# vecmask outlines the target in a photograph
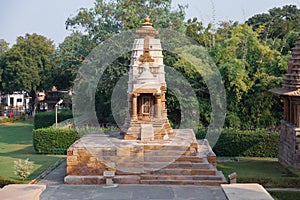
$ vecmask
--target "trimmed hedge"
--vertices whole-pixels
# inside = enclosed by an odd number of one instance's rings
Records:
[[[21,181],[14,180],[0,176],[0,188],[2,188],[7,185],[12,184],[21,184],[25,182]]]
[[[44,128],[52,126],[55,122],[55,113],[54,111],[52,112],[42,112],[35,115],[34,120],[34,129]],[[73,115],[71,110],[60,110],[58,113],[58,122],[64,121],[64,120],[68,119],[73,118]]]
[[[217,156],[231,156],[236,157],[234,156],[255,157],[277,157],[278,153],[279,131],[270,131],[266,129],[252,130],[240,130],[227,128],[222,130],[222,133],[213,149]],[[198,139],[202,139],[205,138],[206,130],[202,129],[198,131],[197,136]]]
[[[57,128],[48,127],[50,128],[45,128],[37,129],[32,131],[33,135],[33,144],[34,148],[37,153],[48,154],[52,154],[56,152],[58,150],[65,149],[65,150],[69,148],[75,141],[79,139],[79,136],[76,130],[77,129],[65,129]]]

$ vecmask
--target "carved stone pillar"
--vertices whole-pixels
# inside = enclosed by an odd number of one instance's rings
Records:
[[[132,96],[132,119],[137,119],[137,96],[138,95],[134,94]]]
[[[155,117],[160,118],[161,118],[161,110],[162,106],[161,95],[156,95],[156,99],[155,97],[156,103],[155,101],[156,106]]]

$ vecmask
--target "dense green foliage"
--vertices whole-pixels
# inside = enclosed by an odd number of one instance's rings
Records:
[[[17,37],[17,43],[7,50],[5,52],[2,56],[1,68],[3,69],[1,89],[6,92],[22,91],[35,91],[38,89],[50,89],[49,81],[51,77],[52,79],[51,73],[53,69],[55,63],[51,59],[52,54],[55,52],[55,48],[53,42],[43,36],[36,34],[26,34],[25,37]]]
[[[52,112],[43,112],[39,113],[34,116],[34,129],[45,128],[51,126],[55,123],[55,113],[54,111]],[[71,110],[60,110],[62,111],[58,111],[58,122],[61,122],[68,119],[73,118],[73,115]]]
[[[219,70],[222,76],[226,90],[227,100],[227,112],[225,124],[226,127],[244,128],[259,127],[269,127],[277,125],[281,117],[282,109],[282,104],[279,98],[271,94],[268,90],[277,86],[281,83],[282,77],[286,72],[288,60],[288,56],[281,56],[277,50],[273,50],[267,45],[261,42],[257,33],[253,31],[251,27],[245,24],[241,25],[234,23],[224,23],[214,32],[197,32],[202,30],[197,19],[188,22],[187,34],[194,38],[198,42],[203,45],[207,45],[206,48]],[[210,106],[209,96],[208,91],[202,79],[198,77],[194,88],[202,88],[199,95],[203,98],[198,100],[206,107]],[[205,126],[209,124],[210,109],[203,109],[201,113],[201,124]],[[185,73],[190,81],[195,80],[194,72],[191,73],[187,70],[190,66],[180,61],[179,66],[185,69]],[[206,42],[209,38],[212,42]],[[205,96],[202,94],[208,94]]]
[[[265,129],[253,130],[240,130],[229,128],[227,129],[223,129],[222,133],[213,149],[217,156],[228,156],[263,157],[277,157],[278,153],[279,131],[269,131]],[[206,130],[202,129],[197,133],[197,138],[205,138]]]
[[[33,144],[34,148],[37,153],[47,154],[51,154],[56,152],[56,149],[68,149],[79,137],[77,132],[76,129],[64,129],[56,128],[48,127],[50,128],[46,128],[36,129],[32,131],[33,137]]]
[[[296,8],[298,7],[294,5],[287,5],[280,8],[281,7],[276,7],[269,10],[268,13],[264,13],[255,15],[247,20],[246,23],[252,26],[254,30],[258,30],[260,34],[260,37],[266,40],[270,38],[274,39],[279,38],[288,45],[293,45],[293,42],[292,44],[288,41],[286,36],[288,36],[291,31],[294,31],[299,32],[300,30],[299,26],[300,18],[300,9]]]

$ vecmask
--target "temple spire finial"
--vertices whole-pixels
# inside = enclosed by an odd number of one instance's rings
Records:
[[[142,23],[142,27],[137,30],[136,33],[142,37],[143,38],[147,36],[152,37],[150,38],[154,38],[158,33],[158,31],[154,28],[153,27],[151,21],[151,20],[148,15],[144,20],[144,23]]]
[[[150,19],[148,15],[147,16],[145,19],[145,22],[150,22]]]

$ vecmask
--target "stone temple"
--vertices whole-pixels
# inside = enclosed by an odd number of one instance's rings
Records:
[[[165,80],[165,75],[162,51],[160,40],[154,38],[158,33],[152,26],[149,18],[146,18],[141,28],[135,32],[140,36],[133,43],[128,85],[128,115],[122,128],[121,134],[117,132],[107,134],[99,133],[87,134],[75,142],[67,151],[67,175],[65,178],[65,184],[104,184],[109,173],[115,183],[134,184],[162,184],[195,185],[219,185],[226,182],[224,175],[216,169],[216,156],[206,140],[197,140],[193,129],[172,129],[167,117],[166,100],[165,96],[167,87]]]
[[[168,138],[168,134],[173,134],[173,131],[169,123],[167,116],[166,101],[165,97],[166,91],[166,87],[164,67],[161,43],[159,39],[153,39],[159,33],[152,26],[148,17],[141,28],[135,32],[142,38],[135,40],[133,44],[128,86],[128,106],[130,115],[123,128],[128,131],[125,134],[125,140],[132,140],[141,139],[141,141]]]
[[[279,145],[278,159],[281,164],[285,166],[290,166],[295,168],[300,169],[300,32],[299,36],[295,46],[292,50],[292,57],[288,64],[288,71],[285,77],[281,88],[277,88],[270,90],[270,91],[283,97],[284,101],[284,118],[281,122],[281,129]]]

